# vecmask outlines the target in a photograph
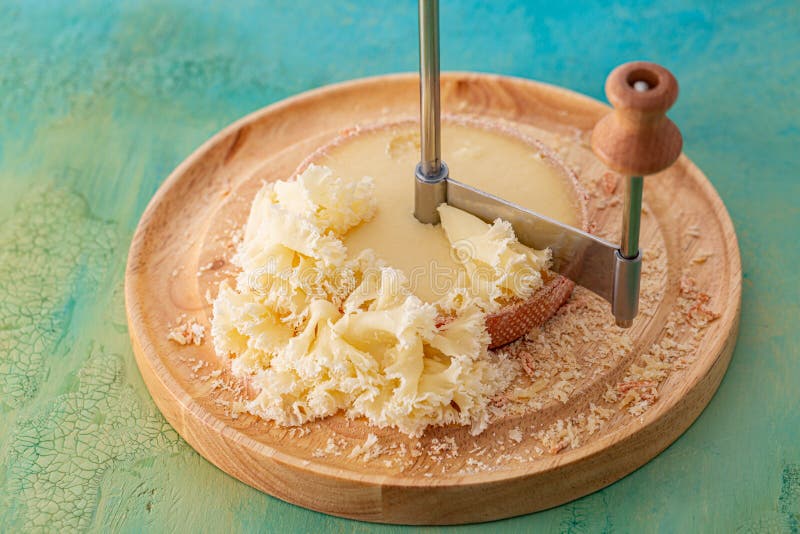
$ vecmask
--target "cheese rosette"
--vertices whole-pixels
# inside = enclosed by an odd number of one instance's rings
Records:
[[[498,218],[490,225],[472,214],[443,203],[438,209],[442,227],[451,245],[453,257],[464,269],[455,274],[456,280],[453,290],[442,301],[442,307],[458,308],[473,305],[487,313],[491,313],[516,300],[526,300],[543,285],[542,271],[548,268],[551,262],[551,249],[535,250],[520,244],[510,223]]]
[[[487,427],[489,399],[509,386],[517,369],[503,354],[490,354],[484,316],[514,297],[524,298],[542,284],[536,276],[547,260],[547,253],[528,250],[515,240],[511,227],[498,220],[492,226],[454,208],[440,207],[444,229],[451,244],[469,243],[475,253],[462,262],[465,272],[457,274],[455,287],[438,303],[425,303],[413,294],[404,273],[387,265],[369,249],[349,258],[341,237],[352,227],[368,222],[376,210],[372,178],[350,179],[334,176],[330,169],[312,165],[294,180],[265,184],[254,200],[240,247],[232,261],[241,269],[234,287],[223,281],[213,305],[212,334],[217,355],[229,361],[233,375],[249,380],[256,396],[245,404],[249,412],[282,425],[296,425],[342,412],[349,417],[363,417],[378,427],[392,426],[407,434],[420,435],[428,425],[467,424],[475,434]],[[489,266],[489,275],[476,286],[466,285],[471,275]],[[525,268],[531,273],[521,284],[515,275]]]

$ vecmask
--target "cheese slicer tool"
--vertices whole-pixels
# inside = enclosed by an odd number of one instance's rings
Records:
[[[591,143],[595,155],[608,167],[626,176],[624,196],[621,244],[615,244],[453,179],[441,154],[439,30],[438,0],[419,0],[421,160],[415,170],[415,198],[414,215],[421,223],[434,224],[439,222],[437,207],[444,203],[468,212],[487,222],[500,218],[510,222],[520,242],[535,249],[551,248],[553,261],[551,268],[609,301],[617,326],[629,328],[638,312],[642,254],[638,248],[644,176],[657,173],[669,167],[681,154],[682,140],[678,127],[664,115],[677,99],[678,85],[673,75],[665,68],[650,62],[628,62],[614,69],[606,80],[605,92],[614,109],[597,123],[593,131]]]

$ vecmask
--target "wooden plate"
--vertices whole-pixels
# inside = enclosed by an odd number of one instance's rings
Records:
[[[232,275],[229,263],[236,232],[261,181],[287,178],[306,156],[348,127],[416,114],[419,99],[416,75],[392,75],[330,86],[294,97],[249,115],[214,136],[176,169],[156,194],[142,217],[131,246],[126,276],[126,307],[136,361],[153,398],[170,423],[204,457],[238,479],[289,502],[331,514],[370,521],[422,524],[462,523],[497,519],[555,506],[601,488],[638,468],[670,444],[694,421],[716,391],[729,362],[738,329],[741,283],[738,245],[730,218],[711,184],[684,155],[671,169],[647,180],[641,242],[646,252],[643,273],[641,314],[631,330],[615,328],[606,304],[581,288],[548,325],[512,346],[522,373],[517,389],[493,403],[493,421],[485,433],[472,437],[467,428],[430,428],[420,440],[336,416],[292,430],[240,413],[236,400],[248,395],[247,385],[232,379],[216,359],[209,335],[200,345],[180,345],[166,338],[182,314],[208,327],[210,312],[207,295],[213,295],[218,282]],[[591,128],[608,107],[569,91],[521,79],[463,73],[443,75],[442,96],[444,112],[501,120],[556,149],[590,193],[589,216],[597,234],[617,240],[620,222],[618,177],[606,172],[587,147]]]

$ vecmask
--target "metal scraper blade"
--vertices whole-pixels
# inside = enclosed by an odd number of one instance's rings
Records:
[[[639,286],[641,271],[641,254],[638,249],[639,222],[642,180],[641,176],[631,177],[626,192],[625,217],[623,221],[623,248],[505,200],[452,179],[446,165],[441,159],[440,88],[438,0],[419,0],[421,160],[415,170],[415,200],[414,215],[421,223],[434,224],[439,222],[438,206],[444,203],[463,210],[489,222],[499,218],[510,222],[520,242],[536,249],[550,248],[553,256],[553,269],[609,301],[617,326],[630,327],[638,312]]]
[[[609,301],[612,300],[614,285],[614,272],[616,263],[617,246],[609,242],[508,201],[460,182],[448,177],[446,181],[446,198],[447,204],[470,213],[489,223],[499,218],[507,221],[511,224],[518,239],[524,245],[541,250],[549,247],[552,252],[552,270],[565,276]]]

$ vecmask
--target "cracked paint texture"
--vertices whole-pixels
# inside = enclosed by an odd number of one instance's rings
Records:
[[[417,69],[416,12],[413,2],[278,0],[272,2],[163,0],[52,2],[6,0],[0,3],[0,531],[196,532],[397,532],[405,528],[352,522],[303,510],[257,492],[211,466],[175,435],[155,408],[137,371],[126,330],[122,285],[127,248],[140,215],[160,183],[196,147],[223,126],[253,110],[313,87],[357,77]],[[681,95],[670,115],[683,130],[686,152],[711,179],[730,211],[740,241],[744,274],[742,325],[736,352],[720,390],[694,426],[655,460],[606,489],[552,510],[490,524],[490,530],[514,532],[800,532],[800,332],[798,209],[800,194],[800,107],[800,10],[793,0],[547,2],[543,0],[441,0],[443,68],[492,72],[542,80],[603,99],[603,79],[617,63],[646,58],[670,67],[681,83]],[[488,527],[477,525],[462,530],[481,533]]]
[[[75,305],[75,294],[82,285],[97,283],[111,255],[112,235],[109,225],[90,216],[85,202],[78,196],[59,189],[51,189],[40,187],[25,195],[10,218],[0,228],[0,302],[0,409],[17,407],[31,400],[36,394],[48,368],[48,360],[64,351],[60,345],[69,326]]]
[[[59,396],[35,416],[18,421],[15,431],[10,440],[5,477],[5,522],[33,528],[60,529],[85,529],[92,522],[98,499],[97,491],[104,474],[115,466],[178,448],[180,438],[149,402],[142,403],[131,385],[124,383],[120,356],[94,351],[78,373],[75,390]]]

